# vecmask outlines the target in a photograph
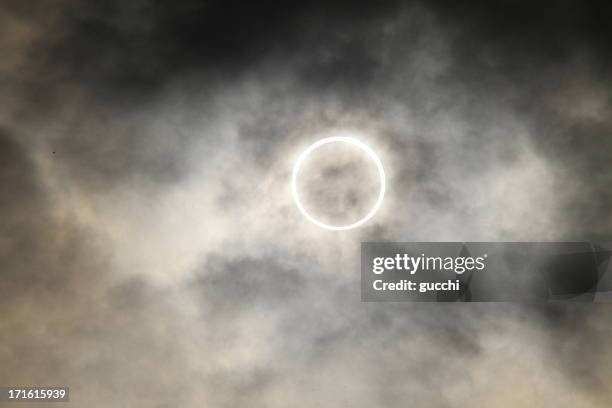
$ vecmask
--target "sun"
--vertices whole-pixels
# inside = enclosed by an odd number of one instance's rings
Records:
[[[386,186],[386,179],[384,169],[381,160],[369,146],[362,142],[354,138],[345,136],[334,136],[321,139],[312,144],[300,154],[293,168],[291,183],[291,189],[294,200],[299,211],[312,223],[322,228],[336,231],[353,229],[363,225],[375,215],[381,206],[384,198]],[[377,169],[379,178],[379,189],[376,201],[367,214],[357,221],[353,223],[345,225],[333,225],[322,222],[306,210],[301,201],[297,186],[297,182],[302,164],[311,153],[322,146],[333,143],[346,143],[357,147],[367,154],[370,160],[372,160]]]

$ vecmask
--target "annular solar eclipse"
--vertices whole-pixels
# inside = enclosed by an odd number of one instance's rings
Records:
[[[300,154],[293,168],[291,183],[291,187],[293,198],[299,211],[312,223],[322,228],[335,231],[352,229],[360,226],[364,224],[374,216],[382,204],[384,198],[386,186],[386,179],[384,169],[381,161],[377,154],[366,144],[354,138],[345,136],[333,136],[321,139],[312,144]],[[349,144],[358,148],[367,154],[368,158],[374,163],[378,171],[379,185],[378,195],[374,204],[364,216],[356,221],[348,224],[340,225],[335,225],[321,221],[317,216],[307,209],[301,200],[298,188],[298,180],[302,166],[304,162],[312,152],[323,146],[332,143],[344,143]]]

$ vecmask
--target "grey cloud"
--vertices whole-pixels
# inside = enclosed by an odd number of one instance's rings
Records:
[[[530,6],[529,16],[505,5],[499,13],[488,6],[313,4],[301,7],[187,2],[173,6],[144,1],[131,4],[78,2],[33,6],[11,1],[2,6],[5,31],[0,98],[1,235],[0,358],[2,385],[59,382],[71,386],[75,406],[406,406],[609,406],[609,327],[606,305],[555,305],[540,307],[506,304],[455,305],[365,304],[359,301],[358,249],[360,240],[489,240],[600,239],[609,235],[610,185],[609,50],[602,38],[610,31],[595,18],[588,28],[580,22],[597,14],[585,8]],[[298,151],[331,128],[359,130],[383,158],[390,186],[381,212],[363,229],[333,235],[308,224],[295,209],[287,190],[291,166]]]

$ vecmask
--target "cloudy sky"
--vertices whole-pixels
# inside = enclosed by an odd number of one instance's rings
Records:
[[[0,385],[69,385],[73,407],[516,407],[607,407],[612,405],[612,309],[606,304],[569,305],[360,303],[359,247],[361,241],[522,241],[587,240],[610,241],[612,200],[612,27],[606,8],[578,1],[469,3],[305,2],[180,1],[1,1],[0,11]],[[317,228],[299,213],[290,194],[291,167],[304,147],[333,132],[349,132],[373,147],[386,167],[388,190],[380,211],[362,228],[338,232]],[[329,221],[352,217],[368,207],[368,189],[375,188],[354,152],[333,152],[303,180],[313,208]]]

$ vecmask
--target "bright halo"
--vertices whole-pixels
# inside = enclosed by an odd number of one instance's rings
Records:
[[[292,176],[291,187],[294,200],[299,210],[309,221],[322,228],[330,230],[346,230],[358,227],[366,222],[376,214],[382,204],[385,192],[385,173],[380,159],[370,147],[358,140],[349,137],[339,136],[334,136],[321,139],[311,145],[304,151],[299,156],[294,166]],[[318,148],[326,144],[339,142],[351,144],[357,147],[366,153],[375,164],[378,169],[380,189],[378,195],[377,201],[367,214],[359,220],[351,224],[338,226],[324,223],[318,220],[307,211],[301,203],[297,189],[297,180],[302,164],[309,154]]]

